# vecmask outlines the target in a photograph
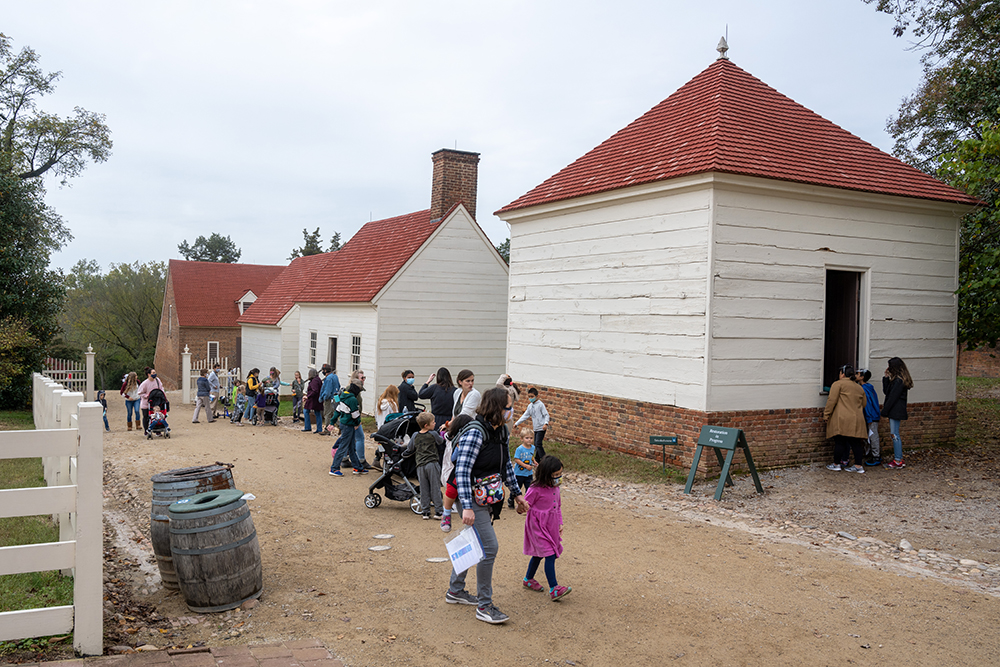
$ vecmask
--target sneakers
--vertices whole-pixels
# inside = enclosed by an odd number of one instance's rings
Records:
[[[556,601],[567,595],[572,591],[572,587],[562,586],[556,586],[550,589],[550,596],[553,601]]]
[[[433,517],[436,520],[442,520],[442,516],[444,516],[440,513],[435,513]]]
[[[861,473],[865,473],[864,467],[857,465],[850,467],[841,469],[846,472]]]
[[[834,471],[841,471],[842,469],[841,465],[837,463],[831,463],[826,466],[827,470]]]
[[[524,587],[529,589],[533,591],[540,591],[544,590],[541,584],[534,579],[529,579],[525,578],[522,583]]]
[[[353,469],[353,474],[358,475],[363,475],[368,474],[368,470],[363,468],[357,468]]]
[[[886,465],[886,468],[893,469],[900,469],[905,467],[905,464],[903,460],[893,460]]]
[[[870,467],[879,466],[883,464],[880,458],[870,458],[864,461],[864,465]]]
[[[431,518],[429,513],[424,513],[422,516],[423,520],[430,520],[430,518]]]
[[[493,605],[490,604],[485,606],[477,607],[476,618],[490,624],[503,624],[510,618]]]
[[[338,469],[334,470],[332,470],[328,473],[333,476],[342,477],[344,476],[342,472]]]
[[[440,526],[442,531],[446,533],[451,532],[451,515],[446,515],[441,519]]]
[[[446,593],[445,600],[447,604],[457,604],[478,606],[478,599],[467,592],[467,591],[463,590],[456,593],[449,591]]]

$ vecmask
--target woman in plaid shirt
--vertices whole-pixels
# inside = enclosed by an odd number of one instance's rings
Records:
[[[498,543],[492,524],[492,511],[490,505],[480,506],[473,501],[473,480],[499,473],[515,498],[518,513],[525,513],[528,508],[516,480],[508,449],[508,434],[505,422],[509,417],[513,406],[510,396],[504,387],[493,387],[483,394],[475,419],[483,428],[467,427],[456,441],[455,481],[458,491],[458,500],[462,508],[462,522],[468,526],[475,526],[485,557],[476,565],[477,585],[477,596],[473,596],[465,590],[466,571],[452,574],[445,602],[451,604],[477,605],[476,619],[492,624],[502,624],[510,618],[492,604],[492,579],[493,565],[498,549]]]

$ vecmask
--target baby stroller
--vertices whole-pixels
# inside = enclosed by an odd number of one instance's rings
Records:
[[[163,391],[158,388],[154,388],[149,394],[147,401],[148,401],[150,417],[149,426],[146,432],[147,439],[152,439],[153,435],[168,438],[170,437],[170,429],[166,420],[166,416],[169,411],[169,403]],[[163,418],[157,419],[153,417],[153,413],[156,408],[160,408],[164,416]]]
[[[264,409],[263,416],[263,423],[276,426],[277,424],[279,401],[279,396],[276,389],[266,389],[263,395],[263,405]],[[258,416],[255,410],[252,419],[252,425],[258,424]],[[257,405],[260,405],[260,398]]]
[[[412,435],[420,431],[416,421],[417,410],[403,413],[393,420],[384,424],[372,437],[379,444],[375,457],[376,463],[381,459],[382,474],[373,481],[364,500],[365,506],[372,509],[381,505],[382,496],[375,491],[382,488],[387,498],[402,502],[409,502],[410,509],[416,514],[421,514],[419,487],[414,485],[409,479],[417,473],[412,450],[407,451]]]

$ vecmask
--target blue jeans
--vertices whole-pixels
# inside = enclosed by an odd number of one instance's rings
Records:
[[[127,400],[125,401],[127,413],[127,421],[130,422],[135,421],[137,424],[141,422],[140,403],[140,398],[135,400]],[[134,415],[134,421],[133,418],[133,413]]]
[[[365,462],[365,435],[362,426],[359,425],[356,429],[355,440],[355,448],[357,457],[361,462]]]
[[[899,461],[903,461],[902,450],[902,445],[900,435],[900,426],[901,420],[890,419],[889,422],[895,460]]]
[[[105,427],[105,430],[108,431],[110,430],[108,420],[105,412],[103,415],[103,419]]]
[[[251,421],[254,411],[256,407],[256,396],[250,397],[248,395],[246,408],[242,418],[248,420],[246,421]]]
[[[490,507],[484,507],[473,503],[472,508],[475,513],[474,526],[479,536],[484,555],[483,559],[476,565],[477,591],[478,605],[481,607],[492,604],[492,576],[494,563],[498,550],[498,541],[492,523],[492,511]],[[465,590],[465,581],[468,570],[457,574],[452,570],[449,588],[450,592],[457,593]],[[456,501],[455,506],[456,511],[460,518],[462,513],[461,501]],[[464,529],[464,525],[460,525],[459,529]]]
[[[323,427],[321,411],[317,410],[304,410],[303,414],[304,422],[304,426],[303,431],[311,431],[310,413],[314,415],[314,419],[316,426],[316,433],[322,432]]]
[[[356,448],[351,446],[356,438],[355,432],[361,428],[360,426],[354,427],[341,425],[341,433],[335,444],[336,449],[331,467],[331,472],[339,470],[345,455],[349,456],[350,462],[355,469],[360,469],[362,464],[357,456]]]

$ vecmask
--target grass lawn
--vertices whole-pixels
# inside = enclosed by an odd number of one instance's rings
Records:
[[[72,604],[73,596],[73,579],[62,575],[57,571],[50,571],[0,576],[0,612]],[[59,541],[58,528],[49,516],[37,516],[0,518],[0,547]],[[41,458],[24,459],[0,459],[0,489],[39,487],[45,485]],[[0,411],[0,430],[28,430],[34,428],[31,411]],[[0,655],[5,644],[0,642]]]

